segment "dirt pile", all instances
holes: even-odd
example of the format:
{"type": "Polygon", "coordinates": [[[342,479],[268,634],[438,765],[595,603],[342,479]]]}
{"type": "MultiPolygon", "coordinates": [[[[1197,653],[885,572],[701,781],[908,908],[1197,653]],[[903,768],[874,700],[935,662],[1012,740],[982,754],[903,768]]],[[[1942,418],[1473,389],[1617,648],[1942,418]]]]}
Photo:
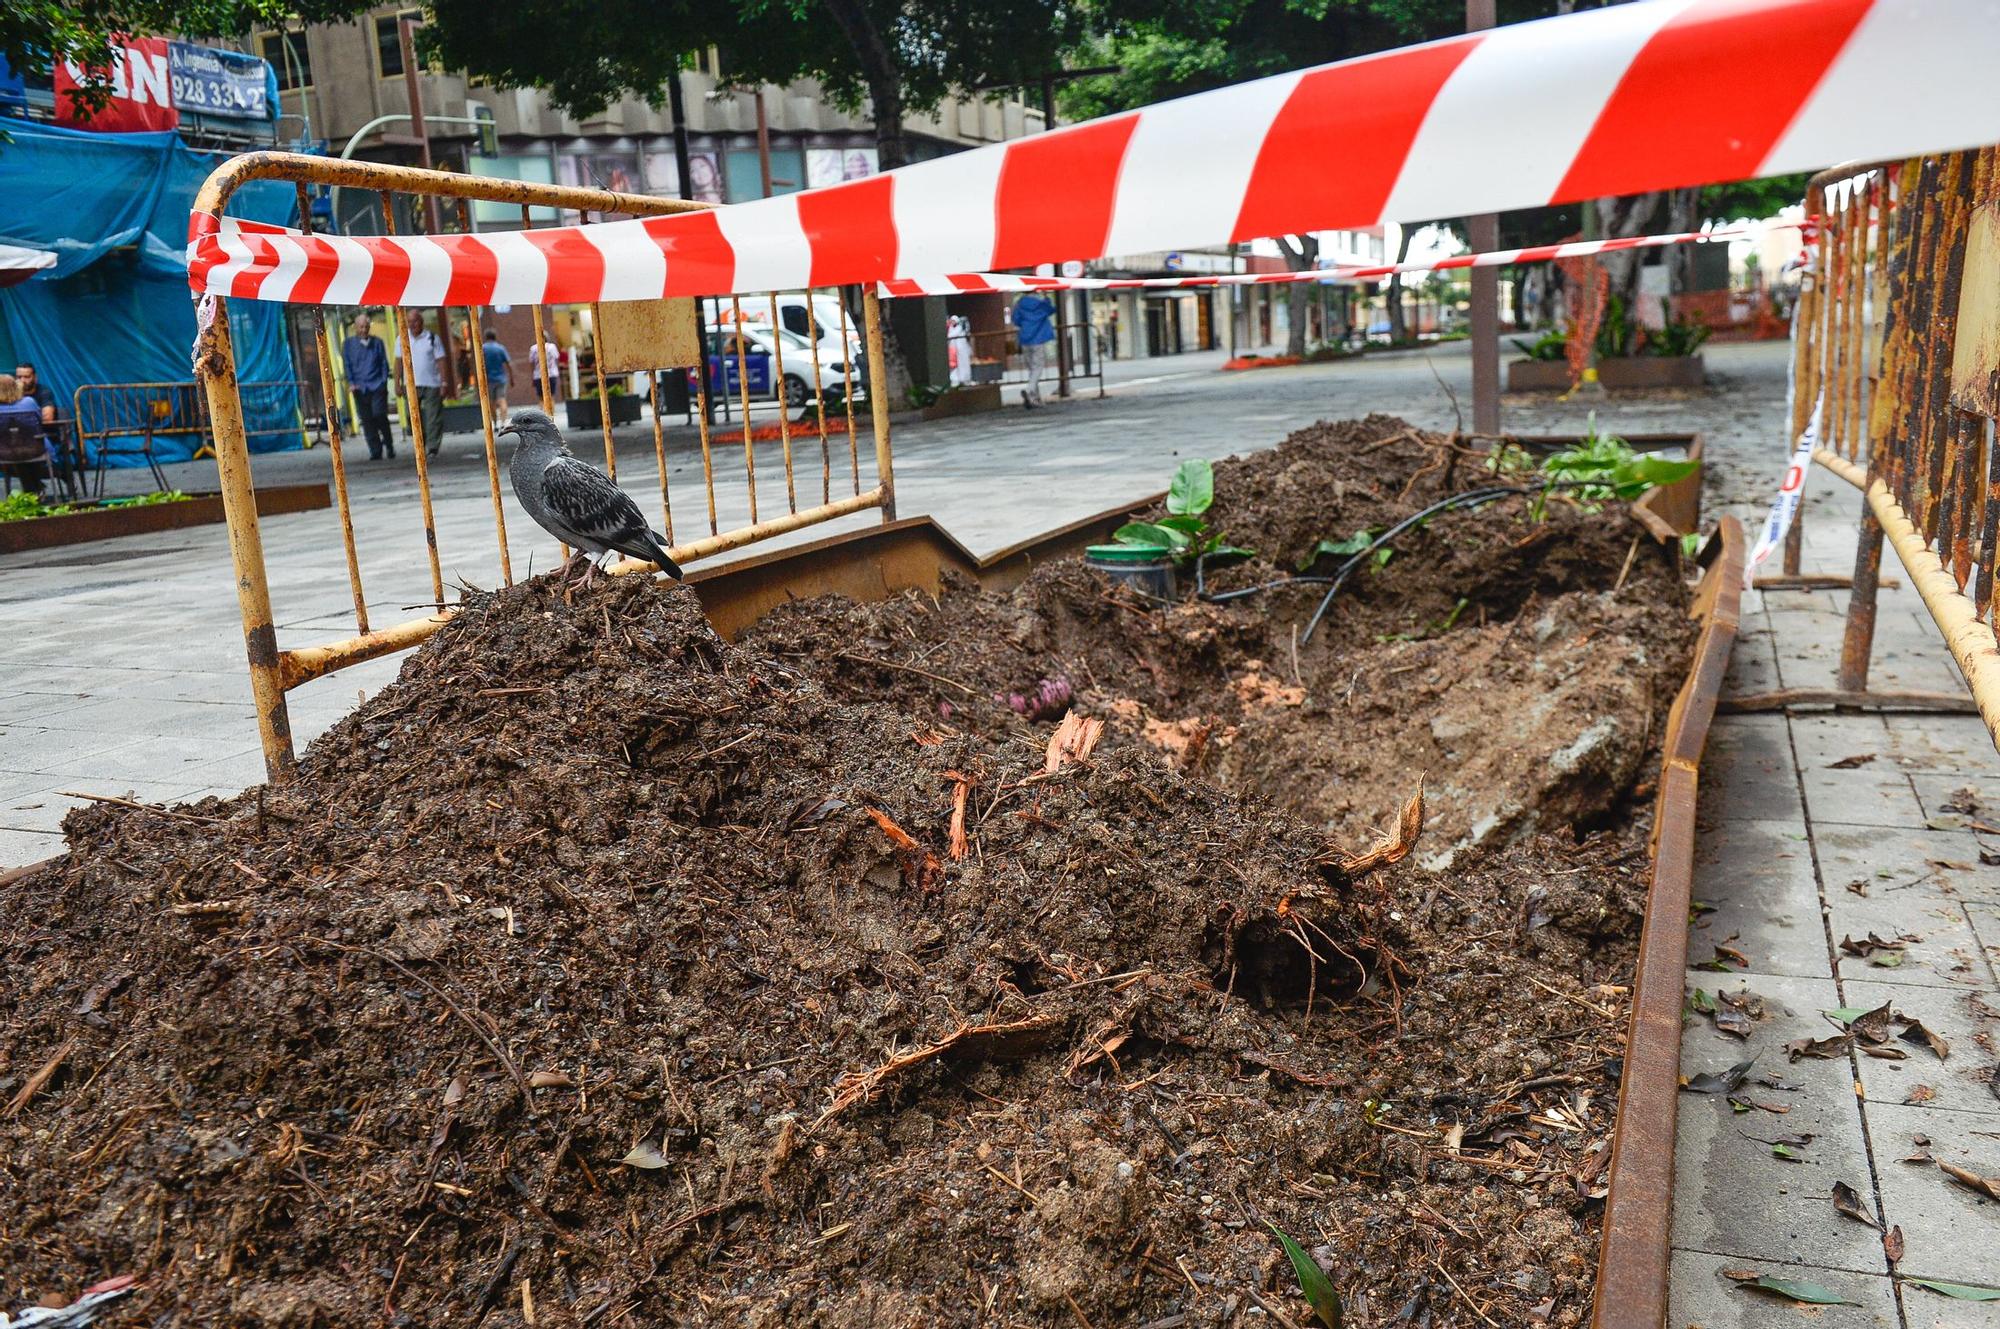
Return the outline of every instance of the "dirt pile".
{"type": "MultiPolygon", "coordinates": [[[[70,814],[68,860],[0,891],[0,1268],[29,1301],[134,1272],[143,1286],[110,1323],[193,1325],[1233,1325],[1261,1306],[1307,1321],[1268,1220],[1316,1250],[1363,1322],[1579,1324],[1586,1318],[1627,973],[1644,879],[1643,827],[1623,816],[1626,788],[1549,802],[1543,784],[1511,786],[1528,815],[1434,874],[1414,858],[1355,877],[1339,851],[1364,846],[1429,769],[1435,799],[1494,755],[1475,730],[1440,739],[1438,719],[1490,710],[1498,683],[1553,693],[1614,633],[1653,652],[1635,673],[1672,672],[1677,640],[1631,591],[1668,574],[1646,556],[1561,573],[1510,616],[1467,617],[1427,640],[1315,639],[1292,673],[1278,597],[1157,612],[1071,565],[1047,568],[1013,595],[798,606],[739,646],[715,638],[686,590],[629,579],[567,601],[539,581],[478,601],[409,660],[400,679],[312,746],[292,784],[166,812],[102,806],[70,814]],[[1089,756],[1048,769],[1069,713],[1108,723],[1089,756]],[[1426,768],[1387,751],[1396,724],[1455,756],[1426,768]]],[[[1535,720],[1538,761],[1573,745],[1566,701],[1535,720]]],[[[1599,694],[1624,743],[1647,746],[1636,696],[1599,694]]]]}
{"type": "MultiPolygon", "coordinates": [[[[1004,597],[955,581],[939,599],[910,594],[873,606],[832,599],[786,605],[746,634],[757,647],[817,669],[844,696],[883,698],[993,734],[1021,731],[1072,702],[1225,787],[1276,801],[1355,847],[1365,845],[1422,773],[1431,780],[1424,862],[1442,868],[1473,846],[1518,840],[1542,828],[1610,825],[1651,773],[1645,759],[1679,682],[1693,637],[1677,552],[1652,540],[1616,506],[1596,513],[1556,500],[1538,521],[1520,499],[1444,517],[1399,538],[1386,566],[1352,577],[1312,639],[1298,640],[1326,588],[1304,583],[1225,605],[1187,599],[1165,608],[1109,586],[1075,561],[1046,565],[1004,597]]],[[[1258,556],[1213,578],[1217,587],[1261,584],[1295,571],[1319,541],[1388,526],[1488,474],[1482,459],[1390,416],[1303,429],[1271,451],[1217,463],[1210,525],[1258,556]]]]}

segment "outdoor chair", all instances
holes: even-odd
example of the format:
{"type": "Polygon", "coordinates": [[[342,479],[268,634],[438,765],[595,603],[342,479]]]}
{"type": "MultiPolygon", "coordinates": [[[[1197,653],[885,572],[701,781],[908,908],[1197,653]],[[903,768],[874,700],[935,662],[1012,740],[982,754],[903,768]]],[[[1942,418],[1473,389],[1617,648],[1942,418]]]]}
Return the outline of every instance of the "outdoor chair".
{"type": "Polygon", "coordinates": [[[103,498],[105,473],[109,457],[115,455],[125,456],[136,455],[143,456],[152,473],[157,489],[163,493],[171,488],[155,456],[153,422],[149,419],[142,427],[140,447],[112,448],[110,435],[100,435],[96,441],[96,472],[93,497],[103,498]]]}
{"type": "Polygon", "coordinates": [[[41,430],[24,424],[11,423],[0,427],[0,478],[0,494],[4,494],[12,481],[18,480],[25,491],[29,487],[30,477],[45,473],[53,486],[59,478],[45,447],[41,430]]]}

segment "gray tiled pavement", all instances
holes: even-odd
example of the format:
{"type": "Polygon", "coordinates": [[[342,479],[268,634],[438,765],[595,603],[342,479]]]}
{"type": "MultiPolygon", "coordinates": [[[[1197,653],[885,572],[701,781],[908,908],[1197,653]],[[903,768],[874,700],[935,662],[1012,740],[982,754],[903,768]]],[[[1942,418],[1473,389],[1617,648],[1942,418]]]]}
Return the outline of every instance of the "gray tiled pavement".
{"type": "MultiPolygon", "coordinates": [[[[1690,1016],[1683,1039],[1684,1073],[1731,1065],[1757,1052],[1756,1075],[1774,1074],[1787,1089],[1750,1083],[1745,1098],[1789,1111],[1734,1111],[1720,1096],[1681,1095],[1670,1326],[1709,1329],[1787,1323],[1939,1329],[2000,1325],[2000,1303],[1958,1302],[1903,1280],[1909,1276],[2000,1288],[2000,1205],[1956,1184],[1931,1162],[1908,1162],[1925,1136],[1931,1156],[2000,1177],[2000,868],[1980,860],[2000,849],[2000,839],[1969,824],[2000,825],[2000,756],[1975,716],[1794,713],[1718,717],[1702,772],[1702,812],[1694,895],[1714,907],[1691,923],[1689,962],[1699,964],[1722,942],[1749,960],[1741,972],[1689,971],[1689,989],[1758,992],[1769,1012],[1745,1041],[1720,1032],[1704,1016],[1690,1016]],[[1784,1044],[1839,1032],[1822,1012],[1888,1003],[1948,1041],[1948,1056],[1898,1040],[1889,1059],[1852,1052],[1788,1062],[1784,1044]],[[1808,1309],[1740,1288],[1721,1271],[1749,1269],[1822,1284],[1859,1305],[1808,1309]],[[1830,1195],[1835,1181],[1851,1185],[1884,1227],[1901,1227],[1906,1253],[1892,1268],[1877,1230],[1835,1212],[1830,1195]],[[1842,952],[1840,941],[1874,935],[1904,944],[1893,967],[1842,952]],[[1778,1159],[1763,1141],[1808,1135],[1801,1164],[1778,1159]],[[1940,805],[1970,787],[1978,814],[1954,819],[1940,805]]],[[[1845,592],[1766,592],[1749,594],[1726,694],[1833,684],[1846,605],[1845,592]]],[[[1963,690],[1954,665],[1913,591],[1883,590],[1871,679],[1876,686],[1963,690]]],[[[1859,495],[1819,471],[1811,478],[1803,571],[1835,573],[1851,570],[1859,495]]],[[[1754,487],[1721,496],[1743,516],[1754,516],[1754,487]]],[[[1900,575],[1891,553],[1884,574],[1900,575]]]]}

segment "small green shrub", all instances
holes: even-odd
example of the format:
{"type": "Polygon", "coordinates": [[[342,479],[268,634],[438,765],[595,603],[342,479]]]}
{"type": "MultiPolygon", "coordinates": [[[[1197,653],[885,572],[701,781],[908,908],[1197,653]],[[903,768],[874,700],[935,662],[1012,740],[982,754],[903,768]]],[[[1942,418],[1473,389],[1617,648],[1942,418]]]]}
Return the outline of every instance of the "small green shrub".
{"type": "Polygon", "coordinates": [[[1563,360],[1567,357],[1569,341],[1568,335],[1559,329],[1551,328],[1543,331],[1532,343],[1518,339],[1510,339],[1528,360],[1540,362],[1551,362],[1563,360]]]}

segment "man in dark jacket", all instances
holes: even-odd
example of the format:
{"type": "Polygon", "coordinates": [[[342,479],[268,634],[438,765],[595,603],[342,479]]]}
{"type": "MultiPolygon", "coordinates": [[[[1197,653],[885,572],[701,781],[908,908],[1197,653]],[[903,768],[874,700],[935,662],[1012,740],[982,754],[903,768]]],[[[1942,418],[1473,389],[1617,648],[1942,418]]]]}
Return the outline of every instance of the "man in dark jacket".
{"type": "Polygon", "coordinates": [[[351,334],[343,341],[342,352],[346,375],[367,442],[371,460],[395,457],[389,414],[387,391],[389,364],[386,349],[381,339],[373,335],[371,318],[365,312],[355,315],[351,334]]]}

